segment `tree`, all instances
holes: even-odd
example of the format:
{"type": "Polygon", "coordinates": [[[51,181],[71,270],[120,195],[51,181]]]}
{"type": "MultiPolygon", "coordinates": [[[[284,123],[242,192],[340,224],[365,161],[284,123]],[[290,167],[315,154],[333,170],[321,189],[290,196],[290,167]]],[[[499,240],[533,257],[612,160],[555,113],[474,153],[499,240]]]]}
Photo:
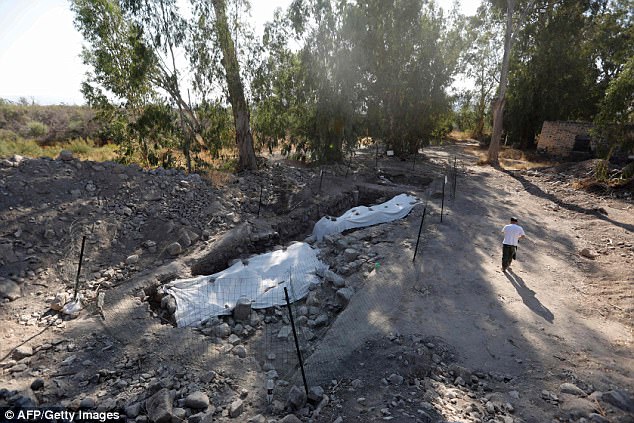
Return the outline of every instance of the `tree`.
{"type": "MultiPolygon", "coordinates": [[[[501,58],[499,56],[497,47],[501,42],[502,29],[497,18],[494,14],[495,10],[485,2],[478,10],[477,14],[470,18],[468,28],[468,39],[471,45],[465,49],[461,59],[463,64],[465,74],[474,84],[474,90],[466,96],[474,101],[474,121],[471,130],[471,136],[479,140],[483,140],[487,113],[493,97],[495,86],[498,81],[497,77],[500,73],[501,58]]],[[[469,101],[464,106],[471,105],[469,101]]]]}
{"type": "Polygon", "coordinates": [[[458,51],[454,45],[457,41],[447,28],[442,14],[431,5],[424,5],[420,0],[395,0],[387,1],[365,0],[349,6],[346,12],[343,33],[351,46],[351,58],[360,78],[358,84],[362,94],[362,101],[366,105],[369,131],[375,136],[381,138],[399,154],[414,153],[421,144],[428,141],[444,115],[450,112],[450,103],[445,89],[450,85],[457,65],[458,51]]]}
{"type": "Polygon", "coordinates": [[[292,35],[289,21],[279,8],[275,13],[274,20],[266,25],[263,36],[264,57],[256,71],[251,85],[254,101],[253,123],[260,146],[266,146],[271,154],[274,147],[278,146],[280,141],[289,136],[289,142],[284,142],[283,151],[290,152],[292,148],[292,143],[300,134],[301,121],[307,116],[305,91],[302,61],[299,53],[291,51],[287,44],[292,35]]]}
{"type": "Polygon", "coordinates": [[[187,168],[191,170],[190,148],[206,145],[200,134],[207,133],[194,106],[184,98],[185,87],[183,81],[183,72],[176,63],[177,50],[184,51],[193,67],[194,81],[193,89],[203,105],[214,103],[208,96],[215,82],[224,80],[228,88],[235,124],[241,167],[253,170],[256,165],[249,124],[249,114],[239,69],[237,56],[228,26],[225,0],[213,1],[213,13],[204,0],[192,0],[194,11],[200,13],[192,25],[181,16],[176,0],[73,0],[72,6],[76,16],[75,23],[88,43],[84,56],[85,61],[94,70],[84,85],[84,94],[92,105],[103,107],[102,117],[115,118],[119,113],[109,105],[111,101],[117,102],[129,112],[132,121],[136,121],[148,104],[169,102],[177,111],[180,125],[181,148],[186,158],[187,168]],[[222,51],[224,61],[220,59],[218,51],[222,51]],[[220,72],[221,62],[226,73],[220,72]]]}
{"type": "Polygon", "coordinates": [[[148,146],[145,139],[136,132],[133,124],[139,120],[146,106],[156,99],[156,94],[152,84],[152,76],[156,71],[156,57],[143,40],[143,28],[125,19],[123,12],[117,3],[110,0],[74,0],[71,5],[75,13],[75,23],[89,45],[84,48],[82,53],[83,61],[93,69],[82,84],[82,93],[91,107],[98,109],[97,118],[106,124],[106,135],[118,143],[123,153],[128,157],[140,152],[147,163],[148,146]]]}
{"type": "Polygon", "coordinates": [[[513,38],[513,15],[515,7],[515,0],[506,0],[506,21],[503,56],[501,67],[497,97],[493,104],[493,126],[491,142],[487,154],[487,161],[492,165],[497,165],[500,146],[500,142],[503,125],[503,115],[505,98],[508,82],[508,77],[510,56],[513,38]]]}
{"type": "Polygon", "coordinates": [[[226,0],[211,0],[215,11],[215,26],[220,48],[223,55],[222,64],[225,71],[230,103],[231,103],[236,133],[236,141],[239,151],[239,168],[253,170],[257,169],[257,163],[253,146],[253,140],[251,131],[249,110],[244,91],[244,87],[240,73],[240,69],[235,50],[234,42],[231,35],[227,21],[226,6],[226,0]]]}
{"type": "Polygon", "coordinates": [[[631,56],[620,72],[610,81],[604,97],[600,105],[600,110],[595,119],[596,133],[607,142],[608,150],[612,146],[620,145],[625,151],[629,151],[634,150],[634,138],[631,134],[632,128],[634,124],[634,56],[631,56]],[[628,137],[628,125],[630,134],[628,137]]]}
{"type": "Polygon", "coordinates": [[[596,113],[598,104],[604,89],[597,66],[593,37],[596,13],[602,14],[599,8],[593,7],[595,1],[559,0],[541,7],[541,11],[526,23],[518,38],[511,65],[511,74],[505,119],[505,125],[509,140],[524,149],[535,147],[536,136],[545,120],[575,120],[590,121],[596,113]]]}
{"type": "Polygon", "coordinates": [[[415,152],[419,146],[429,141],[441,129],[446,130],[446,118],[450,113],[450,99],[446,93],[456,69],[461,43],[458,25],[452,26],[446,23],[440,11],[431,4],[418,0],[305,1],[295,0],[289,9],[289,17],[293,28],[306,43],[299,57],[301,70],[293,74],[303,81],[303,96],[306,100],[302,124],[296,127],[317,160],[341,160],[347,150],[352,148],[361,134],[383,140],[400,155],[415,152]]]}

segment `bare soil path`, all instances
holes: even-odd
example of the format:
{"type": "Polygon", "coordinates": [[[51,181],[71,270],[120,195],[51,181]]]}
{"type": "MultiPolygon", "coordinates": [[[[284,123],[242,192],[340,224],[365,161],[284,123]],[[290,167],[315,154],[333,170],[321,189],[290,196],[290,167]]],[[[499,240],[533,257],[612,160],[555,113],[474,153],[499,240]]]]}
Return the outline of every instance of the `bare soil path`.
{"type": "MultiPolygon", "coordinates": [[[[425,149],[426,156],[445,162],[455,155],[466,165],[466,172],[459,177],[456,199],[447,203],[443,223],[439,222],[440,200],[430,200],[424,230],[424,242],[414,265],[412,259],[416,235],[423,210],[419,207],[403,222],[391,222],[381,268],[370,275],[349,306],[339,317],[317,351],[309,360],[309,365],[332,369],[332,374],[322,374],[323,380],[341,373],[346,369],[359,364],[353,355],[370,339],[397,333],[440,337],[455,347],[458,360],[467,367],[502,374],[513,382],[508,388],[520,391],[521,415],[529,421],[548,421],[553,415],[541,398],[542,390],[556,391],[563,381],[582,380],[606,391],[613,385],[634,389],[634,358],[632,354],[632,321],[625,316],[602,313],[607,308],[631,309],[634,261],[631,250],[600,263],[580,256],[578,251],[587,246],[588,239],[610,235],[631,246],[634,241],[634,212],[604,205],[609,216],[584,214],[558,207],[550,200],[528,192],[518,178],[500,170],[477,166],[475,157],[463,154],[461,145],[425,149]],[[501,271],[501,227],[516,215],[528,235],[518,248],[518,259],[507,274],[501,271]],[[617,291],[621,295],[596,295],[596,279],[605,281],[604,289],[617,291]]],[[[373,363],[377,372],[383,371],[380,363],[373,363]]]]}

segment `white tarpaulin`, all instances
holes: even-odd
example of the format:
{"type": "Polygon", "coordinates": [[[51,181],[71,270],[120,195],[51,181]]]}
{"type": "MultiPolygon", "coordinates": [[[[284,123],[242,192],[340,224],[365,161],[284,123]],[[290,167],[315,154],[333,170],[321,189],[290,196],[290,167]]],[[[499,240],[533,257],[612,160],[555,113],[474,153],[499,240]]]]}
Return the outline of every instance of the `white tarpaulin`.
{"type": "Polygon", "coordinates": [[[212,275],[173,281],[166,285],[166,292],[175,297],[177,305],[175,315],[178,326],[188,326],[197,325],[212,316],[229,315],[240,298],[245,297],[252,301],[252,308],[267,308],[272,306],[285,304],[284,286],[288,289],[290,302],[296,301],[306,296],[310,285],[320,283],[320,279],[314,274],[318,268],[328,268],[317,257],[318,250],[312,248],[307,243],[292,243],[286,250],[279,250],[249,258],[247,266],[240,261],[227,269],[212,275]],[[292,286],[287,282],[292,281],[292,286]]]}
{"type": "Polygon", "coordinates": [[[388,222],[404,218],[419,201],[417,198],[406,194],[401,194],[396,196],[387,202],[369,207],[363,206],[359,206],[349,210],[341,216],[337,218],[327,216],[320,219],[314,226],[313,235],[317,241],[321,241],[323,237],[330,234],[339,233],[351,229],[365,227],[388,222]]]}

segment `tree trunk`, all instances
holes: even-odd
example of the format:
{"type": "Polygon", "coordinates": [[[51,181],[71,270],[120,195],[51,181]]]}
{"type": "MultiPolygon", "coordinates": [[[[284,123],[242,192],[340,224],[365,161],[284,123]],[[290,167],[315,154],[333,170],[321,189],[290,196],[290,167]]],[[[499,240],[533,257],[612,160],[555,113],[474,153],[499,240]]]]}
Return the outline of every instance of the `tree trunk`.
{"type": "Polygon", "coordinates": [[[498,158],[500,147],[500,143],[503,127],[503,119],[505,100],[505,94],[507,89],[510,58],[510,54],[512,46],[513,32],[513,15],[515,4],[515,0],[507,0],[507,11],[506,22],[505,41],[503,59],[499,86],[498,91],[498,97],[495,101],[493,108],[494,119],[492,137],[487,156],[488,163],[495,166],[499,164],[498,158]]]}
{"type": "Polygon", "coordinates": [[[229,94],[229,98],[232,108],[236,133],[236,141],[239,152],[239,165],[240,169],[256,170],[257,166],[256,158],[253,146],[253,138],[251,133],[249,112],[239,71],[239,65],[235,51],[234,43],[231,37],[227,21],[226,8],[226,0],[212,0],[213,7],[216,15],[216,19],[215,23],[221,50],[223,54],[222,64],[225,70],[229,94]]]}

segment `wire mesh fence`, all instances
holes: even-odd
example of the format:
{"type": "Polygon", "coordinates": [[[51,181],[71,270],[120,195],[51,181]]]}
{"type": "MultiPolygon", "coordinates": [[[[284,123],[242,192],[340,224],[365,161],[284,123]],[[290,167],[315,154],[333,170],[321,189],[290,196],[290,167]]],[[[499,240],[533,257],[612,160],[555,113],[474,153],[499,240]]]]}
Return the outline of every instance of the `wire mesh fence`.
{"type": "MultiPolygon", "coordinates": [[[[261,371],[260,378],[276,388],[295,385],[303,386],[300,369],[301,357],[309,351],[311,341],[317,337],[315,332],[324,325],[324,310],[315,304],[313,292],[322,282],[316,274],[318,266],[309,258],[305,263],[298,262],[286,270],[277,268],[274,276],[264,277],[255,275],[241,278],[232,277],[230,273],[219,278],[209,276],[177,281],[165,290],[176,298],[177,304],[169,304],[171,295],[165,296],[164,307],[177,307],[174,316],[178,326],[193,329],[190,337],[182,346],[181,351],[190,359],[205,356],[209,359],[225,357],[253,358],[261,371]]],[[[268,263],[274,268],[276,263],[268,263]]]]}

